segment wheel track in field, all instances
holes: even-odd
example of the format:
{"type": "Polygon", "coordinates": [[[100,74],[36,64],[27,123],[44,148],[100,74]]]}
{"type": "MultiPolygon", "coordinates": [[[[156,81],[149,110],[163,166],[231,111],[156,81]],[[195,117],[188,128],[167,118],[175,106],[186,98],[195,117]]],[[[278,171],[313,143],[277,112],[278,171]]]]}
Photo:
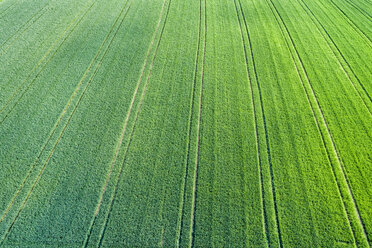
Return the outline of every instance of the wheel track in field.
{"type": "Polygon", "coordinates": [[[204,0],[204,40],[203,51],[202,66],[201,77],[199,97],[199,103],[198,118],[197,129],[196,152],[195,168],[193,178],[194,178],[193,185],[192,203],[191,216],[191,221],[190,225],[191,229],[189,238],[190,238],[190,247],[194,247],[195,241],[195,220],[196,204],[197,194],[198,178],[199,156],[200,147],[201,125],[201,117],[203,104],[202,99],[203,101],[203,85],[204,81],[205,63],[206,52],[207,36],[207,5],[206,0],[204,0]]]}
{"type": "Polygon", "coordinates": [[[372,22],[372,16],[365,11],[361,8],[353,3],[353,2],[349,0],[344,0],[347,2],[356,9],[371,22],[372,22]]]}
{"type": "Polygon", "coordinates": [[[247,48],[246,41],[243,32],[242,24],[239,15],[238,7],[235,0],[234,3],[240,30],[243,46],[245,62],[248,82],[249,82],[249,86],[252,97],[251,105],[252,105],[254,121],[255,138],[256,144],[257,165],[259,172],[259,178],[260,196],[262,212],[261,211],[261,216],[263,223],[264,233],[267,246],[270,244],[270,240],[268,230],[268,223],[266,213],[265,201],[263,181],[263,174],[261,166],[262,164],[260,154],[260,146],[258,138],[259,134],[257,124],[257,117],[256,106],[254,102],[254,96],[251,77],[248,64],[248,55],[246,50],[247,48]]]}
{"type": "MultiPolygon", "coordinates": [[[[304,73],[312,92],[316,102],[317,102],[315,95],[307,75],[307,73],[301,59],[300,60],[299,54],[295,46],[292,38],[289,33],[289,31],[282,18],[276,8],[270,0],[270,3],[266,0],[267,3],[270,8],[275,19],[280,29],[283,36],[288,38],[291,41],[292,47],[295,51],[297,59],[300,61],[301,67],[304,73]],[[281,22],[286,31],[285,32],[280,24],[281,22]],[[281,21],[279,21],[275,13],[278,15],[281,21]],[[273,7],[276,11],[274,13],[273,7]]],[[[332,161],[328,152],[325,140],[324,139],[323,133],[321,130],[320,125],[313,106],[311,102],[309,94],[306,89],[304,82],[301,76],[300,71],[295,61],[294,55],[290,47],[291,47],[287,39],[285,37],[285,41],[291,56],[292,60],[304,91],[309,105],[312,112],[313,117],[319,133],[322,139],[323,145],[327,153],[327,158],[330,163],[332,161]]],[[[353,230],[351,226],[349,216],[347,212],[345,204],[343,204],[343,209],[348,221],[350,229],[354,237],[353,230]]],[[[318,111],[321,111],[320,106],[318,105],[318,111]]],[[[340,190],[338,187],[339,194],[341,195],[340,190]]]]}
{"type": "Polygon", "coordinates": [[[68,110],[73,100],[81,87],[81,86],[91,70],[92,67],[100,54],[100,52],[104,46],[108,36],[112,30],[111,30],[104,41],[103,42],[97,52],[95,56],[92,60],[76,87],[73,93],[67,103],[67,104],[64,109],[61,113],[51,132],[34,162],[32,166],[28,172],[26,177],[23,182],[20,186],[19,189],[11,202],[6,210],[4,215],[1,217],[0,222],[1,223],[5,217],[5,216],[9,211],[9,209],[16,199],[15,199],[18,195],[27,181],[38,162],[51,139],[54,135],[62,120],[64,116],[68,110]]]}
{"type": "MultiPolygon", "coordinates": [[[[107,217],[105,218],[103,228],[100,235],[99,240],[98,246],[101,247],[106,229],[107,229],[108,221],[111,215],[112,210],[115,198],[117,194],[119,188],[119,184],[123,171],[130,145],[132,141],[138,118],[142,108],[142,104],[145,96],[146,94],[147,86],[151,76],[151,73],[156,56],[160,43],[161,39],[165,26],[169,11],[171,0],[169,1],[168,10],[165,19],[164,25],[163,25],[159,40],[156,48],[152,62],[150,66],[148,78],[147,79],[142,92],[140,101],[135,114],[134,124],[131,131],[129,135],[130,135],[128,144],[125,149],[123,163],[122,161],[122,165],[120,168],[119,175],[115,184],[114,191],[114,193],[111,198],[107,217]]],[[[166,3],[166,0],[163,2],[166,3]]]]}
{"type": "MultiPolygon", "coordinates": [[[[147,87],[150,79],[153,66],[166,24],[171,2],[171,0],[169,0],[167,11],[161,32],[159,38],[149,70],[149,73],[141,95],[141,98],[136,111],[134,119],[134,123],[131,131],[129,135],[129,140],[127,145],[125,148],[123,161],[119,169],[119,174],[115,183],[114,191],[110,199],[108,213],[104,220],[103,227],[100,233],[98,246],[101,246],[112,210],[115,198],[118,191],[119,185],[120,180],[123,173],[124,165],[126,161],[128,151],[131,143],[138,118],[141,111],[143,101],[146,94],[147,87]]],[[[160,26],[163,14],[166,4],[167,0],[164,0],[163,6],[161,12],[155,33],[148,52],[136,89],[133,95],[130,108],[128,111],[127,116],[124,122],[123,127],[122,133],[119,142],[119,146],[115,152],[115,156],[113,160],[117,161],[116,160],[119,154],[121,145],[123,141],[126,130],[127,125],[129,122],[129,118],[131,115],[134,104],[142,78],[144,74],[150,53],[157,34],[158,30],[160,26]]],[[[110,168],[109,174],[106,177],[106,181],[104,186],[98,203],[96,209],[88,234],[84,242],[83,247],[88,245],[93,226],[99,213],[105,191],[109,182],[110,178],[113,168],[110,168]]]]}
{"type": "Polygon", "coordinates": [[[188,120],[188,125],[186,150],[186,154],[184,163],[185,165],[183,182],[182,182],[180,198],[180,204],[178,220],[177,229],[177,237],[176,246],[180,248],[180,244],[182,237],[182,233],[183,229],[182,228],[184,221],[183,215],[185,210],[186,193],[187,187],[187,180],[189,177],[188,173],[190,156],[191,144],[191,138],[193,117],[194,107],[194,100],[196,97],[196,86],[198,79],[197,74],[198,76],[198,71],[199,57],[201,42],[201,36],[202,14],[202,7],[201,0],[199,0],[199,13],[198,36],[198,40],[196,52],[196,57],[194,74],[194,78],[192,88],[192,92],[190,102],[190,107],[189,112],[190,112],[188,120]]]}
{"type": "MultiPolygon", "coordinates": [[[[131,6],[129,6],[115,32],[108,45],[105,50],[101,50],[109,39],[110,35],[113,31],[115,26],[120,18],[128,2],[127,0],[123,8],[108,34],[97,52],[95,57],[86,71],[83,76],[64,110],[62,113],[51,134],[35,162],[33,166],[20,188],[17,192],[16,198],[19,194],[26,182],[37,163],[51,138],[52,137],[67,111],[83,82],[89,73],[91,68],[97,60],[100,54],[103,54],[95,68],[93,73],[89,79],[73,110],[68,119],[56,141],[48,157],[44,163],[42,168],[39,173],[35,181],[22,204],[16,216],[13,220],[4,237],[0,243],[0,247],[6,239],[12,228],[15,222],[24,208],[27,202],[43,173],[58,144],[67,128],[70,122],[85,94],[89,86],[93,80],[97,73],[106,55],[109,50],[111,45],[117,34],[131,6]]],[[[1,222],[9,211],[11,206],[7,208],[9,208],[0,221],[1,222]]],[[[11,205],[13,205],[15,199],[13,199],[11,205]]]]}
{"type": "MultiPolygon", "coordinates": [[[[334,153],[335,154],[345,182],[346,182],[348,193],[350,195],[357,217],[362,229],[364,238],[365,238],[369,247],[370,247],[368,238],[365,226],[360,215],[358,206],[353,195],[349,181],[345,172],[344,166],[338,152],[332,136],[322,111],[321,112],[323,120],[324,118],[324,123],[327,129],[327,131],[330,137],[334,153]]],[[[338,51],[349,68],[357,79],[370,101],[372,102],[372,100],[368,93],[355,74],[348,63],[335,43],[329,34],[321,23],[303,0],[297,0],[302,2],[310,12],[317,22],[323,29],[338,51]]],[[[342,67],[349,80],[353,85],[355,90],[359,93],[355,87],[349,76],[346,72],[339,59],[334,53],[335,56],[339,63],[342,67]]],[[[371,116],[372,115],[368,107],[364,101],[360,94],[359,95],[371,116]]],[[[326,38],[322,33],[324,39],[326,40],[329,47],[334,52],[326,38]]],[[[302,8],[306,11],[303,5],[302,8]]],[[[315,25],[315,22],[313,18],[312,19],[315,25]]],[[[319,110],[320,106],[318,102],[319,110]]]]}
{"type": "Polygon", "coordinates": [[[355,84],[351,78],[349,74],[337,55],[337,52],[342,58],[342,59],[346,64],[348,68],[352,73],[352,74],[357,80],[360,86],[363,90],[365,94],[372,103],[372,99],[357,76],[344,56],[341,51],[333,40],[331,36],[319,20],[308,6],[303,0],[297,0],[302,2],[303,3],[302,8],[307,12],[311,14],[313,23],[316,25],[319,31],[322,35],[324,39],[333,53],[343,71],[352,85],[354,89],[358,94],[370,114],[371,115],[372,115],[371,111],[369,109],[367,104],[356,87],[355,84]],[[336,49],[336,51],[333,49],[329,41],[330,40],[333,45],[336,49]],[[320,29],[318,25],[320,25],[321,29],[320,29]],[[324,34],[325,32],[326,36],[324,34]],[[307,9],[308,11],[305,10],[307,9]]]}
{"type": "MultiPolygon", "coordinates": [[[[312,221],[314,218],[314,212],[310,204],[311,201],[308,195],[308,189],[305,185],[304,174],[301,169],[296,170],[298,173],[301,186],[301,190],[305,193],[304,195],[303,202],[306,206],[307,209],[309,209],[308,217],[310,217],[312,221]]],[[[319,243],[317,239],[318,233],[318,232],[315,227],[315,224],[311,221],[309,226],[310,230],[310,234],[314,243],[314,246],[319,246],[319,243]]],[[[271,13],[275,18],[276,23],[278,27],[279,27],[284,38],[284,34],[282,28],[275,15],[268,1],[268,0],[265,1],[271,12],[271,13]]],[[[292,150],[295,151],[296,150],[296,146],[293,142],[291,145],[292,146],[292,150]]],[[[285,94],[281,91],[280,95],[285,98],[285,94]]],[[[293,128],[289,127],[290,133],[293,133],[293,128]]],[[[287,45],[287,41],[284,39],[285,41],[287,45]]],[[[296,159],[296,160],[298,164],[298,159],[296,159]]]]}
{"type": "MultiPolygon", "coordinates": [[[[140,75],[136,85],[126,117],[124,121],[118,144],[115,150],[115,154],[110,167],[108,174],[106,175],[106,179],[101,193],[99,198],[93,218],[89,227],[88,232],[83,245],[84,247],[88,247],[90,238],[100,210],[103,201],[104,195],[106,191],[111,178],[111,175],[113,171],[115,163],[116,162],[120,152],[120,149],[124,140],[125,135],[129,121],[130,117],[132,114],[133,109],[142,80],[145,73],[145,69],[147,68],[147,64],[159,29],[162,19],[163,14],[165,7],[166,0],[164,2],[160,14],[156,28],[154,33],[153,38],[147,51],[146,58],[142,67],[140,75]]],[[[131,137],[133,132],[135,131],[133,127],[129,135],[131,139],[131,137]]],[[[152,61],[152,65],[156,55],[156,51],[152,61]]],[[[137,120],[137,115],[135,120],[137,120]]],[[[116,182],[120,181],[120,179],[116,182]]],[[[139,109],[136,110],[139,111],[139,109]]]]}
{"type": "Polygon", "coordinates": [[[324,147],[327,153],[328,158],[337,186],[338,190],[344,210],[346,216],[348,220],[350,229],[354,239],[356,243],[355,232],[353,228],[351,223],[350,214],[346,206],[345,202],[338,177],[336,175],[335,169],[332,160],[330,152],[327,145],[326,138],[325,138],[315,110],[311,100],[310,101],[311,96],[316,106],[315,107],[318,111],[322,120],[321,122],[326,130],[326,135],[330,141],[332,148],[333,155],[336,157],[338,167],[341,172],[342,176],[341,181],[342,179],[346,187],[349,195],[353,204],[354,210],[361,228],[364,232],[364,236],[369,247],[368,239],[366,235],[365,228],[360,216],[359,212],[343,167],[334,142],[324,115],[309,79],[307,72],[293,40],[287,27],[284,21],[279,12],[271,0],[270,0],[271,4],[270,7],[274,15],[283,34],[283,36],[289,39],[285,39],[298,75],[310,106],[318,130],[321,136],[324,147]],[[299,62],[301,69],[305,76],[306,81],[310,89],[311,95],[309,93],[302,78],[300,71],[296,63],[296,57],[299,62]],[[291,46],[295,52],[295,56],[290,48],[291,46]],[[282,29],[281,22],[284,27],[285,31],[282,29]],[[277,16],[281,19],[280,24],[277,16]],[[277,15],[276,17],[275,12],[277,15]]]}
{"type": "Polygon", "coordinates": [[[368,37],[364,31],[360,29],[358,25],[356,25],[354,21],[332,0],[329,1],[336,7],[339,12],[341,12],[344,17],[344,19],[348,21],[351,25],[355,31],[357,31],[362,38],[366,39],[366,40],[370,47],[371,47],[372,40],[368,37]]]}
{"type": "Polygon", "coordinates": [[[0,45],[0,57],[17,41],[24,32],[25,32],[35,23],[47,12],[46,7],[53,1],[51,0],[47,2],[43,7],[36,11],[36,13],[34,14],[9,37],[1,44],[0,45]],[[12,43],[10,43],[4,50],[3,48],[10,40],[14,38],[15,36],[15,38],[12,43]],[[39,16],[38,14],[41,12],[41,13],[39,16]],[[22,31],[22,32],[19,31],[23,30],[22,31]]]}
{"type": "Polygon", "coordinates": [[[21,184],[20,184],[19,188],[16,193],[13,197],[12,200],[5,211],[0,219],[0,223],[3,221],[10,209],[14,203],[20,192],[28,180],[32,172],[36,166],[43,153],[50,141],[52,137],[55,133],[60,123],[71,103],[73,98],[76,94],[82,82],[85,78],[87,76],[88,70],[91,66],[92,66],[93,60],[84,74],[73,94],[69,100],[68,103],[63,111],[60,115],[49,136],[43,146],[37,157],[33,163],[25,178],[21,184]]]}
{"type": "Polygon", "coordinates": [[[304,6],[300,4],[303,9],[309,14],[309,11],[311,15],[310,17],[314,23],[317,27],[319,31],[322,35],[324,40],[327,42],[328,46],[333,53],[344,73],[347,77],[349,82],[350,82],[354,89],[358,94],[364,105],[367,109],[371,117],[372,114],[367,104],[359,91],[356,87],[355,84],[344,66],[337,55],[337,53],[341,56],[343,61],[346,63],[347,67],[352,73],[352,74],[357,80],[360,86],[363,90],[365,94],[368,98],[371,104],[372,100],[372,99],[368,93],[364,86],[357,76],[348,62],[344,56],[341,51],[333,40],[331,36],[315,15],[308,6],[303,0],[297,0],[302,2],[305,6],[304,8],[304,6]],[[330,40],[333,45],[336,49],[336,51],[333,49],[329,41],[330,40]],[[327,37],[322,33],[324,32],[327,36],[327,37]],[[318,25],[320,25],[321,29],[320,29],[318,25]],[[308,11],[305,10],[307,9],[308,11]],[[312,19],[311,16],[313,17],[312,19]]]}
{"type": "Polygon", "coordinates": [[[4,9],[0,14],[0,21],[7,13],[7,12],[14,8],[17,2],[18,1],[14,1],[11,5],[4,9]]]}
{"type": "Polygon", "coordinates": [[[80,23],[95,4],[97,0],[92,0],[88,8],[84,8],[73,20],[70,24],[62,33],[57,40],[56,39],[49,49],[39,61],[35,67],[32,70],[27,77],[21,84],[14,92],[12,96],[6,101],[5,105],[0,108],[0,115],[12,102],[14,98],[16,103],[5,113],[5,116],[0,119],[0,126],[8,116],[13,110],[28,90],[31,87],[38,77],[55,55],[75,29],[80,23]],[[32,74],[42,65],[41,69],[33,76],[32,74]],[[22,92],[21,96],[17,100],[15,98],[22,92]],[[28,79],[32,79],[31,82],[27,85],[28,79]],[[62,42],[58,44],[58,43],[62,38],[62,42]],[[42,66],[45,59],[46,63],[42,66]],[[67,32],[67,34],[63,39],[63,37],[67,32]],[[55,50],[53,53],[53,48],[55,50]]]}
{"type": "Polygon", "coordinates": [[[33,170],[37,164],[47,146],[54,135],[62,120],[64,116],[68,110],[73,100],[81,87],[81,86],[91,70],[92,67],[97,60],[97,59],[100,54],[100,52],[104,46],[105,42],[106,42],[108,37],[112,30],[110,30],[108,34],[98,50],[95,56],[84,73],[73,93],[67,103],[67,104],[64,109],[61,113],[49,136],[43,146],[37,157],[33,163],[32,167],[31,168],[28,172],[26,177],[23,182],[20,186],[19,189],[11,202],[6,210],[4,215],[0,218],[0,224],[4,219],[6,215],[9,211],[11,206],[14,202],[25,184],[30,176],[33,170]]]}
{"type": "Polygon", "coordinates": [[[253,67],[258,90],[259,94],[259,98],[262,115],[264,131],[265,133],[265,137],[267,149],[266,150],[268,158],[270,173],[270,181],[273,198],[275,217],[276,227],[278,235],[279,247],[283,247],[282,235],[281,232],[278,214],[278,210],[276,194],[274,176],[273,172],[273,168],[270,148],[269,139],[266,121],[266,117],[265,115],[262,97],[260,82],[258,79],[258,75],[256,70],[256,66],[253,52],[251,39],[249,33],[249,31],[244,12],[240,0],[239,1],[240,9],[241,11],[248,39],[253,67]]]}

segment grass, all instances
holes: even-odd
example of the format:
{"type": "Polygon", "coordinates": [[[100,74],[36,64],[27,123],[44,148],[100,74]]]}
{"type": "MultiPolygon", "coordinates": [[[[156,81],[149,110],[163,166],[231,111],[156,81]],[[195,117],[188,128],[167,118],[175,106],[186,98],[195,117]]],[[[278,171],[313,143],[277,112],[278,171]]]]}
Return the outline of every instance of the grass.
{"type": "Polygon", "coordinates": [[[370,247],[372,238],[371,138],[372,20],[370,2],[362,0],[295,0],[208,0],[192,1],[170,0],[99,0],[75,1],[35,0],[0,0],[0,246],[5,247],[175,247],[370,247]]]}

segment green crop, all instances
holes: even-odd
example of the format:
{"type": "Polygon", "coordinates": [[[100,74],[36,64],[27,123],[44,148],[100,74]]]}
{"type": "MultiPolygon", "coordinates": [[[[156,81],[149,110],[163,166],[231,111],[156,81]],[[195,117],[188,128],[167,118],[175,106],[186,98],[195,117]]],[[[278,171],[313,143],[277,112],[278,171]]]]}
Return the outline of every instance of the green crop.
{"type": "Polygon", "coordinates": [[[363,0],[198,0],[88,0],[82,1],[64,0],[0,0],[0,247],[370,247],[372,238],[372,138],[372,4],[363,0]]]}

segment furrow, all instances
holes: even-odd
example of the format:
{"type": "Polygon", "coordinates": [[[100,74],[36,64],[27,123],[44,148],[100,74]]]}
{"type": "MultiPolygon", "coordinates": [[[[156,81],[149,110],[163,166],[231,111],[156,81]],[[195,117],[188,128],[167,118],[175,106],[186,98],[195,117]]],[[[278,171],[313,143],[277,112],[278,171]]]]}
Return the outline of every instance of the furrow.
{"type": "MultiPolygon", "coordinates": [[[[134,119],[134,123],[131,131],[129,135],[129,140],[127,145],[125,149],[123,162],[122,162],[119,170],[119,174],[115,183],[114,191],[111,197],[108,212],[103,224],[103,227],[99,239],[98,246],[101,247],[105,233],[111,214],[113,206],[119,187],[120,180],[122,176],[124,167],[129,149],[133,136],[138,118],[141,111],[142,105],[146,92],[149,81],[151,77],[151,73],[155,59],[156,59],[157,52],[161,42],[162,37],[166,24],[168,16],[171,3],[172,0],[170,0],[168,6],[163,25],[160,34],[159,38],[149,70],[149,73],[141,95],[140,101],[137,108],[134,119]]],[[[157,32],[161,22],[163,13],[166,5],[166,0],[164,0],[163,6],[161,12],[155,33],[149,49],[147,57],[145,61],[143,69],[141,73],[140,78],[133,96],[130,108],[127,115],[122,133],[122,138],[124,138],[125,131],[131,114],[134,103],[138,90],[140,83],[144,74],[144,72],[152,46],[155,40],[157,32]]]]}
{"type": "MultiPolygon", "coordinates": [[[[111,46],[112,43],[119,29],[122,22],[121,22],[118,28],[113,36],[110,41],[100,60],[95,69],[83,91],[78,100],[64,127],[52,149],[40,172],[31,188],[21,206],[16,216],[13,220],[11,224],[0,243],[0,245],[2,245],[6,239],[10,232],[14,224],[20,215],[25,206],[26,206],[27,202],[41,177],[48,163],[60,141],[68,126],[71,120],[82,100],[89,86],[93,80],[99,69],[102,64],[103,60],[111,46]]],[[[112,31],[112,29],[111,29],[104,42],[106,42],[109,36],[112,31]]]]}
{"type": "Polygon", "coordinates": [[[86,15],[91,9],[96,2],[96,0],[93,0],[92,4],[86,9],[77,15],[76,17],[52,45],[42,58],[39,61],[21,85],[17,89],[13,94],[6,102],[4,106],[0,110],[0,114],[8,107],[17,96],[18,94],[22,93],[20,97],[16,99],[14,105],[10,109],[0,121],[1,125],[7,117],[12,111],[18,103],[23,96],[36,80],[37,78],[45,68],[67,39],[72,33],[86,15]],[[41,66],[41,68],[32,78],[32,74],[41,66]],[[30,83],[26,85],[29,79],[32,79],[30,83]],[[45,64],[42,66],[43,63],[45,59],[47,59],[45,64]],[[62,41],[59,45],[58,43],[62,38],[62,41]],[[51,57],[48,55],[52,52],[51,57]],[[63,37],[67,32],[67,34],[63,39],[63,37]],[[54,52],[53,51],[54,48],[56,48],[54,52]]]}
{"type": "Polygon", "coordinates": [[[294,56],[290,47],[294,49],[296,57],[299,62],[302,72],[304,73],[307,84],[310,90],[310,94],[305,86],[300,73],[298,69],[297,64],[294,62],[305,92],[309,103],[312,110],[315,121],[318,129],[321,135],[323,144],[327,152],[328,158],[332,168],[332,171],[338,187],[338,191],[342,200],[343,207],[351,229],[353,236],[354,240],[356,241],[355,231],[351,223],[350,215],[349,211],[346,206],[345,200],[341,189],[340,183],[335,170],[335,166],[332,161],[329,149],[327,149],[327,144],[325,136],[327,136],[330,141],[332,148],[332,152],[335,157],[337,161],[337,165],[342,174],[342,183],[346,185],[348,193],[353,205],[355,213],[357,216],[359,224],[369,247],[368,239],[365,230],[365,228],[362,221],[354,198],[341,161],[334,142],[324,115],[314,91],[307,73],[301,58],[298,52],[294,42],[286,25],[277,9],[271,0],[270,1],[272,6],[279,17],[286,31],[284,36],[288,38],[290,40],[291,46],[288,44],[287,38],[286,40],[288,46],[291,52],[291,55],[294,60],[294,56]],[[321,118],[321,122],[324,127],[327,133],[324,135],[320,124],[316,114],[310,98],[315,102],[315,107],[321,118]]]}
{"type": "Polygon", "coordinates": [[[201,44],[201,36],[202,14],[202,5],[200,0],[199,3],[200,8],[199,11],[198,39],[196,54],[195,68],[194,73],[194,79],[192,87],[192,94],[190,100],[190,105],[188,122],[188,126],[186,150],[185,162],[184,176],[181,188],[180,206],[180,210],[178,219],[177,232],[177,238],[176,247],[180,247],[181,238],[183,229],[182,228],[184,220],[183,215],[185,209],[186,191],[187,186],[186,182],[189,177],[188,173],[190,158],[191,140],[192,124],[193,120],[194,104],[194,100],[196,97],[196,88],[198,71],[199,57],[199,53],[201,44]]]}
{"type": "MultiPolygon", "coordinates": [[[[265,200],[263,182],[263,174],[262,170],[261,165],[260,147],[258,139],[259,133],[258,134],[257,119],[256,106],[254,100],[254,96],[251,76],[249,70],[247,49],[246,41],[243,32],[241,21],[239,16],[238,9],[236,2],[236,0],[234,0],[235,7],[239,24],[240,31],[242,40],[245,60],[247,76],[249,84],[250,92],[252,96],[252,100],[251,103],[253,111],[254,123],[255,136],[257,161],[258,161],[257,165],[259,172],[259,180],[260,178],[259,185],[261,190],[260,193],[262,212],[262,216],[261,216],[263,223],[265,237],[267,245],[269,245],[270,241],[268,231],[269,230],[268,225],[265,206],[265,200]]],[[[239,2],[241,8],[241,4],[239,0],[239,2]]]]}

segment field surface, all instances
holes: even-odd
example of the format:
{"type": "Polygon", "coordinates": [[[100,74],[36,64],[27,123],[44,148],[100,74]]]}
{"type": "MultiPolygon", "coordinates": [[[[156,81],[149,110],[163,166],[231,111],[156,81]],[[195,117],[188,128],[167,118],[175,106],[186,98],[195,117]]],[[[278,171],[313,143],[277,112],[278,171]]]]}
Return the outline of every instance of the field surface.
{"type": "Polygon", "coordinates": [[[1,0],[0,5],[0,247],[292,247],[372,247],[372,0],[47,0],[1,0]]]}

